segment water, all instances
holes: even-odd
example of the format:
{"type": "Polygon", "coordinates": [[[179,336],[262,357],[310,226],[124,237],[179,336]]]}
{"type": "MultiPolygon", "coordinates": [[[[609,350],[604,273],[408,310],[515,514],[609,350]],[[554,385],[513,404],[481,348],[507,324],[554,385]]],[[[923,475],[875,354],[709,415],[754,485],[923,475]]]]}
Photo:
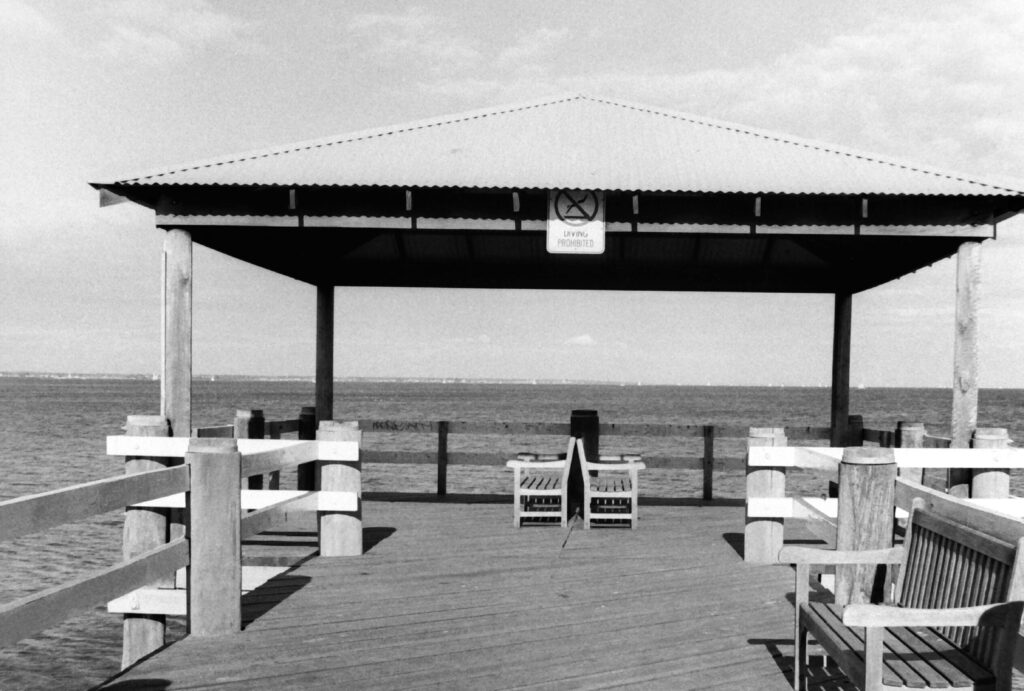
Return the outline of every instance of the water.
{"type": "MultiPolygon", "coordinates": [[[[618,422],[771,426],[827,426],[829,414],[829,389],[815,388],[715,387],[389,383],[357,382],[338,384],[334,411],[338,419],[458,420],[471,421],[566,421],[572,409],[597,409],[603,422],[618,422]]],[[[105,456],[105,436],[121,433],[127,415],[158,413],[159,384],[142,380],[70,380],[0,377],[0,500],[122,474],[122,459],[105,456]]],[[[119,618],[96,607],[57,627],[0,652],[0,689],[85,689],[117,672],[120,662],[121,627],[119,618]]],[[[7,602],[120,560],[121,513],[114,513],[0,545],[3,575],[0,581],[0,602],[7,602]]],[[[312,382],[196,381],[194,391],[193,425],[227,424],[238,408],[263,408],[267,419],[293,418],[315,399],[312,382]]],[[[930,389],[868,389],[852,391],[851,410],[863,414],[868,428],[893,429],[897,420],[922,421],[932,434],[945,434],[949,425],[950,392],[930,389]]],[[[1009,427],[1011,438],[1024,439],[1024,390],[986,390],[981,393],[979,418],[984,426],[1009,427]]],[[[436,475],[433,466],[370,466],[363,469],[366,490],[433,491],[436,475]]],[[[509,476],[501,468],[449,467],[449,492],[509,492],[509,476]]],[[[561,439],[451,436],[450,450],[514,451],[529,448],[558,451],[561,439]]],[[[699,497],[700,479],[698,474],[651,469],[641,483],[645,494],[699,497]]],[[[699,441],[606,438],[602,440],[602,452],[636,451],[700,456],[699,441]]],[[[368,446],[393,449],[436,449],[435,435],[384,435],[365,439],[368,446]]],[[[716,477],[716,496],[743,496],[740,478],[716,477]]],[[[742,441],[716,443],[716,457],[740,455],[742,441]]],[[[1015,492],[1024,495],[1015,478],[1015,492]]]]}

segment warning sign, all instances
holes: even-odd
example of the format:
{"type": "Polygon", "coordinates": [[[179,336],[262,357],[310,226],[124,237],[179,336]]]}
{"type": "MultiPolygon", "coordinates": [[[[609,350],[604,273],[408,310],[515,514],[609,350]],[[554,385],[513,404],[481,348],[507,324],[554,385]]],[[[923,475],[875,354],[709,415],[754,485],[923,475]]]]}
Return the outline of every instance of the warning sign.
{"type": "Polygon", "coordinates": [[[549,191],[549,208],[547,224],[547,252],[552,253],[601,254],[605,251],[605,213],[604,194],[600,191],[574,190],[549,191]]]}

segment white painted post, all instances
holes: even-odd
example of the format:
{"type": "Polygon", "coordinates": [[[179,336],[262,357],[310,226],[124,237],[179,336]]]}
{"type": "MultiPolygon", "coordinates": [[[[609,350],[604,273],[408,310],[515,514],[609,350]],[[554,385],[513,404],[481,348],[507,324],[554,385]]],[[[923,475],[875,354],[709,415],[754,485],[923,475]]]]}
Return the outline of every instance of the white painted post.
{"type": "MultiPolygon", "coordinates": [[[[776,563],[779,551],[783,545],[784,518],[751,518],[748,514],[745,518],[744,547],[744,561],[754,563],[776,563]]],[[[780,498],[785,496],[785,468],[777,467],[751,467],[748,463],[746,471],[746,496],[748,500],[755,498],[780,498]]],[[[750,428],[748,442],[748,447],[761,446],[786,446],[785,428],[750,428]]]]}
{"type": "Polygon", "coordinates": [[[185,461],[191,465],[191,486],[187,502],[189,514],[190,564],[188,568],[188,633],[197,636],[213,636],[241,631],[240,463],[236,440],[224,438],[191,439],[185,461]]]}
{"type": "MultiPolygon", "coordinates": [[[[363,535],[361,510],[361,461],[317,461],[317,489],[325,491],[338,491],[355,492],[360,498],[359,504],[355,512],[318,512],[320,555],[325,557],[340,556],[357,556],[363,554],[363,535]]],[[[328,441],[361,441],[361,433],[356,422],[340,422],[327,420],[319,423],[317,439],[328,441]]]]}

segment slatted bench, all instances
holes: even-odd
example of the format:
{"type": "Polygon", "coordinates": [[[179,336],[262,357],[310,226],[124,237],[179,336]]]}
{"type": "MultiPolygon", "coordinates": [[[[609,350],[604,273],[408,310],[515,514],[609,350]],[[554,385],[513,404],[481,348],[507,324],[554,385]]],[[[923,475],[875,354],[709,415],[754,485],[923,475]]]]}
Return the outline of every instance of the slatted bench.
{"type": "Polygon", "coordinates": [[[518,528],[525,522],[541,522],[557,520],[561,527],[566,527],[568,522],[568,504],[567,489],[572,453],[577,441],[576,437],[570,437],[566,454],[541,455],[532,453],[520,453],[516,459],[507,461],[506,466],[514,470],[513,487],[513,497],[514,525],[518,528]]]}
{"type": "Polygon", "coordinates": [[[859,688],[869,691],[912,688],[936,689],[959,688],[1010,691],[1014,646],[1024,604],[1024,564],[1021,559],[1023,538],[1014,545],[924,509],[920,500],[916,500],[910,515],[904,544],[887,550],[840,551],[791,546],[782,548],[779,561],[796,565],[794,668],[793,688],[801,690],[806,673],[808,633],[859,688]],[[899,573],[890,604],[849,604],[844,609],[830,603],[809,601],[811,565],[899,564],[899,573]]]}

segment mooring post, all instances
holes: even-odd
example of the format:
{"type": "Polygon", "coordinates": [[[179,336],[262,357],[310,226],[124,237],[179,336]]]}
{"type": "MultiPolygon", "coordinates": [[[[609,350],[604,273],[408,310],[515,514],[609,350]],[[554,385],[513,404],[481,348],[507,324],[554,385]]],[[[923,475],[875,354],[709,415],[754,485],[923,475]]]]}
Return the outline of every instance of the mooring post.
{"type": "MultiPolygon", "coordinates": [[[[899,421],[895,433],[897,448],[923,448],[926,429],[923,423],[899,421]]],[[[924,468],[898,468],[898,476],[907,480],[918,483],[924,483],[924,468]]]]}
{"type": "MultiPolygon", "coordinates": [[[[971,477],[971,498],[1005,498],[1010,496],[1009,470],[995,467],[984,469],[973,469],[971,477]]],[[[979,428],[974,431],[972,444],[973,448],[982,449],[990,449],[1009,448],[1010,441],[1007,428],[979,428]]]]}
{"type": "MultiPolygon", "coordinates": [[[[166,508],[126,508],[123,532],[123,559],[128,560],[169,541],[169,512],[166,508]]],[[[123,642],[122,669],[127,668],[142,658],[159,649],[165,644],[166,620],[165,615],[125,614],[123,624],[123,642]]],[[[125,431],[127,436],[162,437],[170,436],[169,420],[160,416],[128,415],[125,431]]],[[[125,474],[134,474],[168,467],[173,459],[165,458],[125,457],[125,474]]],[[[173,585],[173,577],[161,580],[160,585],[173,585]]]]}
{"type": "MultiPolygon", "coordinates": [[[[317,415],[315,406],[303,406],[299,416],[298,439],[303,440],[315,440],[317,433],[317,415]]],[[[315,483],[315,462],[299,464],[296,471],[297,475],[297,490],[313,491],[315,483]]]]}
{"type": "Polygon", "coordinates": [[[846,437],[845,446],[852,447],[856,447],[863,446],[864,424],[862,415],[849,415],[846,430],[846,437]]]}
{"type": "MultiPolygon", "coordinates": [[[[779,550],[783,547],[784,518],[773,518],[749,517],[749,510],[745,519],[744,542],[744,561],[752,563],[777,563],[779,550]]],[[[785,467],[751,467],[748,462],[746,469],[746,494],[749,508],[749,499],[758,498],[783,498],[785,494],[785,467]]],[[[758,446],[786,446],[785,428],[753,428],[749,429],[748,448],[758,446]]]]}
{"type": "MultiPolygon", "coordinates": [[[[582,439],[583,443],[583,450],[589,462],[596,462],[599,458],[599,445],[600,427],[598,412],[594,410],[573,410],[570,419],[570,436],[582,439]]],[[[567,460],[571,464],[568,482],[568,515],[570,519],[577,511],[583,516],[584,490],[583,483],[589,479],[584,478],[578,452],[574,449],[572,458],[567,460]]]]}
{"type": "Polygon", "coordinates": [[[714,425],[705,425],[702,427],[703,447],[703,456],[702,460],[703,478],[703,501],[711,501],[713,497],[714,444],[714,425]]]}
{"type": "Polygon", "coordinates": [[[191,439],[186,459],[191,467],[191,485],[187,500],[189,515],[190,563],[188,569],[188,631],[193,636],[212,636],[241,631],[241,580],[240,501],[241,455],[237,452],[237,440],[225,438],[191,439]]]}
{"type": "MultiPolygon", "coordinates": [[[[263,439],[265,434],[265,419],[262,409],[254,409],[250,410],[237,410],[234,422],[235,432],[233,436],[237,439],[263,439]]],[[[247,485],[248,489],[258,490],[263,488],[263,479],[262,475],[249,476],[247,485]]]]}
{"type": "MultiPolygon", "coordinates": [[[[360,556],[363,552],[363,537],[361,507],[361,461],[351,461],[317,461],[318,477],[317,487],[323,491],[333,491],[354,492],[360,499],[355,512],[318,511],[318,525],[320,556],[360,556]]],[[[356,422],[320,421],[317,440],[328,441],[361,441],[361,432],[356,422]]]]}
{"type": "MultiPolygon", "coordinates": [[[[839,491],[836,550],[862,550],[883,549],[892,546],[895,497],[896,462],[893,449],[870,447],[845,448],[839,467],[839,491]]],[[[836,567],[835,598],[836,605],[870,602],[872,593],[884,582],[884,568],[873,565],[841,565],[836,567]]]]}

